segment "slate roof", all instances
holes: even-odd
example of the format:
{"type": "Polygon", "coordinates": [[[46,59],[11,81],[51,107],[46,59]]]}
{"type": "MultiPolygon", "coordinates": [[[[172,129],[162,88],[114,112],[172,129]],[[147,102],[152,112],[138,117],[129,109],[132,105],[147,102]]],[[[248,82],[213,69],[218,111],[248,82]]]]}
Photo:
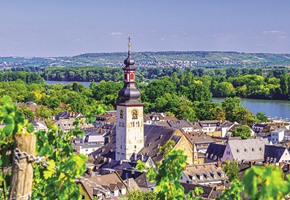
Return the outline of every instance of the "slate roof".
{"type": "Polygon", "coordinates": [[[193,144],[193,143],[198,144],[210,143],[214,143],[213,139],[211,137],[204,133],[195,133],[187,134],[188,133],[184,134],[189,141],[193,144]]]}
{"type": "Polygon", "coordinates": [[[65,112],[62,112],[56,115],[55,118],[57,120],[61,119],[61,118],[65,119],[69,119],[70,117],[74,117],[72,118],[76,117],[80,117],[80,114],[79,114],[75,112],[63,111],[65,112]]]}
{"type": "Polygon", "coordinates": [[[168,124],[169,124],[171,128],[178,129],[184,128],[187,127],[192,127],[193,125],[189,122],[186,120],[168,120],[168,124]]]}
{"type": "Polygon", "coordinates": [[[167,121],[155,121],[154,123],[158,126],[163,126],[170,127],[170,126],[167,121]]]}
{"type": "Polygon", "coordinates": [[[285,147],[270,145],[265,145],[264,158],[264,160],[271,163],[274,162],[279,162],[279,161],[284,153],[286,149],[285,147]]]}
{"type": "Polygon", "coordinates": [[[105,136],[109,138],[109,142],[107,144],[95,151],[90,154],[91,155],[95,158],[99,156],[100,156],[113,159],[114,160],[115,160],[115,156],[116,142],[116,127],[114,126],[110,131],[109,130],[105,136]]]}
{"type": "Polygon", "coordinates": [[[217,160],[223,156],[226,146],[226,145],[211,143],[208,147],[206,153],[206,158],[217,161],[217,160]]]}
{"type": "Polygon", "coordinates": [[[233,158],[233,159],[237,159],[239,161],[263,161],[264,159],[264,153],[265,145],[267,145],[269,143],[267,139],[245,139],[243,140],[229,140],[227,145],[230,147],[233,158]]]}
{"type": "Polygon", "coordinates": [[[150,121],[148,120],[155,121],[159,121],[174,120],[179,120],[176,117],[168,115],[164,113],[158,113],[152,112],[154,113],[146,114],[144,116],[144,121],[150,121]]]}
{"type": "Polygon", "coordinates": [[[157,147],[164,146],[168,140],[173,140],[176,144],[181,138],[181,136],[177,136],[173,134],[177,131],[174,129],[162,126],[146,125],[144,127],[145,143],[144,147],[140,150],[139,154],[149,155],[152,159],[154,162],[158,162],[162,160],[163,156],[159,152],[159,148],[157,147]]]}
{"type": "Polygon", "coordinates": [[[197,183],[197,184],[209,182],[224,181],[222,182],[228,181],[228,178],[222,168],[217,166],[216,164],[204,164],[200,165],[187,165],[185,169],[182,174],[186,176],[188,180],[192,180],[192,183],[197,183]]]}
{"type": "MultiPolygon", "coordinates": [[[[128,189],[127,188],[125,184],[121,178],[116,174],[118,173],[110,173],[112,174],[99,175],[87,178],[81,178],[77,181],[80,183],[84,186],[84,188],[87,192],[91,199],[93,199],[93,195],[101,192],[103,194],[110,190],[111,194],[112,195],[113,195],[114,190],[120,190],[124,188],[128,189]]],[[[110,196],[110,199],[118,199],[114,197],[114,196],[110,196]]]]}
{"type": "MultiPolygon", "coordinates": [[[[158,162],[162,160],[162,154],[159,153],[159,146],[164,146],[168,140],[173,140],[176,144],[181,138],[181,136],[178,136],[174,135],[174,134],[176,130],[168,127],[151,125],[144,125],[144,132],[145,138],[144,147],[137,153],[140,154],[147,155],[151,157],[154,162],[158,162]]],[[[95,158],[97,156],[101,156],[110,158],[115,159],[116,139],[116,127],[114,127],[106,136],[110,138],[110,139],[109,143],[105,145],[101,148],[90,154],[95,158]]]]}

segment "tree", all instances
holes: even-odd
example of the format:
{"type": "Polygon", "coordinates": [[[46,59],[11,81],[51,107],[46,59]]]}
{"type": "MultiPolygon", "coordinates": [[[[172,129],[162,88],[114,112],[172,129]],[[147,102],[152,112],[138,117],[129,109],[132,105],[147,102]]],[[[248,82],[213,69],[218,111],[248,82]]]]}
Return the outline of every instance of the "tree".
{"type": "Polygon", "coordinates": [[[268,120],[268,119],[267,115],[261,112],[257,112],[256,117],[259,121],[260,122],[267,122],[268,120]]]}
{"type": "Polygon", "coordinates": [[[227,160],[222,164],[222,168],[228,177],[230,181],[233,181],[235,179],[239,179],[239,175],[240,169],[239,169],[237,161],[232,161],[232,162],[227,160]]]}
{"type": "Polygon", "coordinates": [[[242,139],[246,139],[250,137],[252,132],[251,128],[250,127],[246,125],[244,125],[236,127],[233,131],[233,136],[236,137],[241,137],[242,139]]]}
{"type": "Polygon", "coordinates": [[[200,82],[193,84],[188,87],[190,88],[188,98],[192,101],[210,101],[212,97],[212,93],[210,92],[209,87],[207,87],[203,84],[200,82]]]}
{"type": "Polygon", "coordinates": [[[221,200],[228,200],[226,199],[242,200],[241,193],[243,193],[246,199],[253,199],[262,200],[267,199],[271,200],[278,199],[286,199],[286,195],[290,193],[290,187],[289,176],[286,177],[286,180],[284,180],[283,172],[281,168],[271,165],[266,166],[255,166],[247,170],[246,171],[241,182],[237,180],[231,181],[231,185],[228,189],[224,190],[221,196],[216,199],[221,200]]]}
{"type": "Polygon", "coordinates": [[[149,191],[141,192],[140,190],[136,190],[132,192],[129,192],[129,194],[127,196],[129,200],[153,200],[157,199],[155,197],[155,195],[153,191],[149,191]]]}
{"type": "Polygon", "coordinates": [[[148,176],[149,176],[151,180],[155,180],[156,182],[156,199],[184,199],[185,197],[184,193],[184,189],[180,182],[179,181],[182,172],[186,165],[186,157],[183,152],[182,150],[172,150],[168,155],[168,157],[163,160],[161,164],[158,168],[157,172],[154,171],[156,170],[151,170],[148,172],[148,176]]]}

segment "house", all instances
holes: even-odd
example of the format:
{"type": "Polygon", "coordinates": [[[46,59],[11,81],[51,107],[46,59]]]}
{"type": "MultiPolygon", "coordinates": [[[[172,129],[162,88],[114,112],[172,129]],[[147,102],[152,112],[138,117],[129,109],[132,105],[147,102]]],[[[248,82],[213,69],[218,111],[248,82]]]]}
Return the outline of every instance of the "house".
{"type": "MultiPolygon", "coordinates": [[[[59,118],[59,120],[55,121],[54,124],[56,124],[60,129],[61,130],[64,132],[69,132],[67,131],[74,130],[75,128],[75,126],[73,124],[75,120],[75,118],[71,118],[73,117],[69,118],[59,118]]],[[[79,126],[80,129],[85,129],[92,128],[95,127],[91,124],[89,124],[85,122],[85,118],[82,118],[83,124],[82,122],[79,126]]]]}
{"type": "Polygon", "coordinates": [[[36,112],[37,104],[33,102],[24,102],[26,103],[22,102],[21,103],[17,103],[18,106],[21,107],[25,106],[30,110],[33,112],[36,112]]]}
{"type": "Polygon", "coordinates": [[[223,156],[226,146],[227,145],[219,144],[211,143],[208,147],[206,152],[205,161],[206,162],[215,162],[221,159],[223,156]]]}
{"type": "Polygon", "coordinates": [[[77,118],[81,117],[81,114],[74,112],[65,111],[60,113],[55,116],[55,120],[64,119],[75,118],[77,118]]]}
{"type": "Polygon", "coordinates": [[[225,137],[232,136],[232,133],[234,129],[238,126],[240,126],[240,124],[236,122],[232,122],[226,121],[225,122],[221,124],[221,126],[217,129],[221,131],[221,137],[225,137]]]}
{"type": "Polygon", "coordinates": [[[280,122],[271,122],[267,123],[259,123],[255,124],[252,126],[252,130],[256,133],[257,136],[263,137],[265,138],[270,137],[271,131],[273,131],[277,129],[284,128],[282,129],[286,129],[284,123],[280,122]]]}
{"type": "Polygon", "coordinates": [[[179,129],[184,131],[185,132],[189,132],[187,133],[193,132],[193,125],[189,122],[186,120],[169,120],[167,121],[170,127],[174,129],[179,129]]]}
{"type": "Polygon", "coordinates": [[[270,140],[273,144],[280,142],[282,142],[284,139],[286,129],[279,128],[273,131],[271,131],[270,140]]]}
{"type": "Polygon", "coordinates": [[[93,124],[97,127],[98,127],[108,124],[114,124],[116,121],[116,112],[115,110],[113,111],[107,111],[101,115],[100,116],[96,116],[96,120],[93,124]]]}
{"type": "Polygon", "coordinates": [[[77,144],[72,144],[72,146],[75,152],[80,153],[87,155],[88,155],[93,152],[102,147],[103,145],[104,144],[88,143],[81,143],[77,144]]]}
{"type": "Polygon", "coordinates": [[[204,133],[198,132],[200,133],[184,133],[184,134],[193,147],[193,164],[203,164],[204,162],[205,154],[209,145],[214,142],[212,138],[204,133]]]}
{"type": "Polygon", "coordinates": [[[122,197],[126,195],[128,190],[126,185],[124,182],[117,173],[113,172],[113,173],[102,175],[98,175],[86,178],[82,177],[77,180],[77,184],[79,185],[82,197],[85,199],[93,200],[94,198],[101,199],[117,199],[122,197]]]}
{"type": "Polygon", "coordinates": [[[31,123],[33,124],[34,128],[34,132],[40,131],[44,131],[46,132],[48,131],[48,127],[46,125],[44,121],[32,120],[31,123]]]}
{"type": "Polygon", "coordinates": [[[169,120],[173,121],[178,120],[176,117],[168,115],[164,113],[158,113],[152,112],[154,113],[146,114],[144,116],[144,124],[150,125],[152,124],[156,124],[156,122],[167,122],[169,120]]]}
{"type": "Polygon", "coordinates": [[[214,132],[220,127],[222,122],[219,120],[202,120],[204,121],[200,121],[198,122],[201,127],[202,127],[202,131],[207,133],[214,132]]]}
{"type": "Polygon", "coordinates": [[[225,173],[221,167],[220,162],[218,163],[220,164],[211,164],[213,163],[198,165],[188,165],[182,173],[180,180],[183,182],[201,185],[214,185],[212,184],[218,185],[222,185],[228,182],[228,178],[225,173]]]}
{"type": "Polygon", "coordinates": [[[235,160],[239,162],[260,162],[264,161],[264,153],[265,145],[269,144],[268,140],[260,138],[261,139],[255,139],[235,140],[229,140],[225,148],[224,153],[221,159],[221,161],[223,161],[227,160],[231,161],[235,160]]]}
{"type": "Polygon", "coordinates": [[[290,156],[289,152],[287,148],[281,146],[269,145],[265,145],[264,161],[268,163],[272,163],[278,165],[280,164],[278,163],[290,163],[290,156]]]}
{"type": "MultiPolygon", "coordinates": [[[[185,155],[187,155],[187,163],[192,165],[192,146],[191,144],[180,130],[173,129],[168,127],[152,125],[144,125],[144,132],[145,138],[144,147],[140,151],[135,153],[149,156],[155,163],[160,162],[163,158],[162,152],[160,152],[159,147],[164,146],[169,140],[173,140],[175,143],[174,149],[180,149],[184,151],[185,155]]],[[[109,142],[107,143],[101,148],[90,154],[96,159],[99,156],[115,159],[116,139],[116,128],[114,128],[105,136],[109,142]]]]}

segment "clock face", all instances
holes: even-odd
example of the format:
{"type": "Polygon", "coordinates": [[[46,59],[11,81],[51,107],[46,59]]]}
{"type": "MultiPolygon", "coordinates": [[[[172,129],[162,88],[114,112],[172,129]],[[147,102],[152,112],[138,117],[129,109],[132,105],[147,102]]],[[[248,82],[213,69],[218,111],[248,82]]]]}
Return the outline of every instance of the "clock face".
{"type": "Polygon", "coordinates": [[[132,119],[138,119],[138,110],[137,109],[133,109],[132,112],[132,119]]]}
{"type": "Polygon", "coordinates": [[[120,113],[120,118],[123,118],[124,112],[121,108],[120,113]]]}

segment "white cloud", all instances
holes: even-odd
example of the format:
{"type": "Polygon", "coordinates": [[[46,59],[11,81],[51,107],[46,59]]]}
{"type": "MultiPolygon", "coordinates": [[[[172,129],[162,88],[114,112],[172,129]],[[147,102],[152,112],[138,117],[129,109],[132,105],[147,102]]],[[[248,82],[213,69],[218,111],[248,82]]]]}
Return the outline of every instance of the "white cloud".
{"type": "Polygon", "coordinates": [[[282,34],[283,32],[282,31],[274,30],[266,30],[262,32],[264,33],[262,34],[282,34]]]}
{"type": "Polygon", "coordinates": [[[115,36],[120,36],[125,35],[123,33],[119,32],[112,32],[108,35],[115,36]]]}

